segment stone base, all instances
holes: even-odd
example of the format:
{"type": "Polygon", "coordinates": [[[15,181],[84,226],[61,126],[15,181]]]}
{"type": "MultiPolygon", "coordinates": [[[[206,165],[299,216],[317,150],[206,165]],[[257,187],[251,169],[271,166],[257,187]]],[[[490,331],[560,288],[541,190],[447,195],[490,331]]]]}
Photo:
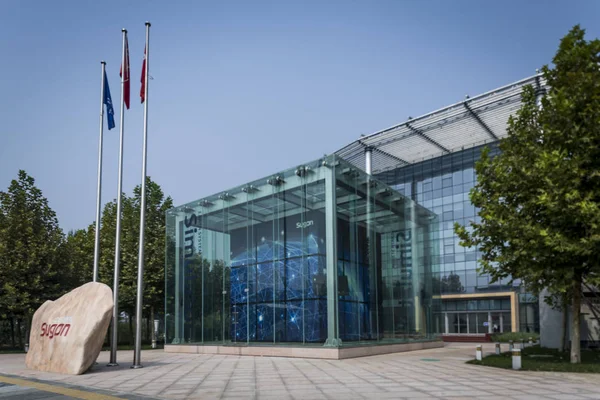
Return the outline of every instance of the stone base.
{"type": "Polygon", "coordinates": [[[386,344],[360,345],[353,346],[349,345],[337,348],[328,347],[290,346],[274,345],[270,346],[266,345],[254,345],[246,346],[199,344],[165,345],[164,351],[170,353],[215,354],[228,355],[263,356],[301,358],[330,359],[336,360],[392,353],[403,352],[444,347],[443,341],[423,341],[418,342],[386,344]]]}

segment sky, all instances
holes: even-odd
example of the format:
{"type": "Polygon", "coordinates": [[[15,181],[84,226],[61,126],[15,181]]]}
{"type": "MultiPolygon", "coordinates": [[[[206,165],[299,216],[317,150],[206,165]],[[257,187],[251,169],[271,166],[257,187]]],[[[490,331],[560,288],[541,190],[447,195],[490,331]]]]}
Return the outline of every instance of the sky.
{"type": "Polygon", "coordinates": [[[144,45],[144,21],[151,21],[148,144],[148,174],[180,205],[330,154],[360,137],[456,102],[533,75],[540,66],[550,63],[562,36],[576,23],[586,29],[588,38],[600,37],[600,2],[595,0],[411,1],[76,1],[52,1],[2,0],[0,4],[0,126],[0,190],[5,190],[21,168],[33,176],[54,210],[64,231],[87,227],[95,219],[100,99],[101,60],[105,60],[118,128],[104,131],[103,204],[117,197],[120,86],[121,28],[128,28],[132,83],[131,109],[125,111],[123,191],[129,194],[141,181],[143,110],[138,93],[144,45]]]}

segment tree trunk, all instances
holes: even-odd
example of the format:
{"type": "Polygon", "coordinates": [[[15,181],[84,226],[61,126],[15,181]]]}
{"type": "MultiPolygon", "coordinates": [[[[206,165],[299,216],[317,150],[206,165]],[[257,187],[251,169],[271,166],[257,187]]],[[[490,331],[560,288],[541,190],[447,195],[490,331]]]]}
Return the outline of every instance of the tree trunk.
{"type": "Polygon", "coordinates": [[[17,319],[17,326],[18,338],[18,342],[19,348],[23,348],[22,333],[21,324],[21,320],[19,319],[17,319]]]}
{"type": "Polygon", "coordinates": [[[559,347],[559,351],[563,352],[566,348],[568,329],[568,303],[566,295],[563,295],[561,308],[562,310],[562,330],[561,341],[559,347]]]}
{"type": "Polygon", "coordinates": [[[582,291],[581,288],[581,278],[577,276],[573,280],[573,296],[572,307],[571,330],[571,348],[570,359],[571,363],[576,364],[581,362],[580,351],[580,322],[581,300],[582,291]]]}
{"type": "Polygon", "coordinates": [[[28,347],[29,344],[30,338],[31,325],[33,316],[27,316],[25,320],[26,324],[25,329],[25,343],[28,347]]]}
{"type": "Polygon", "coordinates": [[[129,315],[129,325],[130,341],[130,345],[132,346],[134,345],[134,341],[133,322],[133,317],[130,313],[129,315]]]}
{"type": "Polygon", "coordinates": [[[15,338],[14,325],[14,317],[12,317],[10,318],[11,332],[11,340],[12,348],[15,348],[16,346],[15,338]]]}
{"type": "Polygon", "coordinates": [[[156,346],[156,342],[155,338],[156,338],[155,334],[154,323],[154,308],[155,307],[151,306],[150,313],[150,324],[151,330],[150,328],[151,338],[152,348],[155,348],[156,346]]]}

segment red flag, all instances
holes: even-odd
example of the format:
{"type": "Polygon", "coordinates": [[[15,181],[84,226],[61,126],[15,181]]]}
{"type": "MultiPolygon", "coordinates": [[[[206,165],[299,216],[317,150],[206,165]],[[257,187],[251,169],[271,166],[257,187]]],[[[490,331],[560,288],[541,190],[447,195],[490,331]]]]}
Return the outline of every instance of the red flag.
{"type": "Polygon", "coordinates": [[[146,70],[146,47],[144,50],[144,56],[142,68],[141,79],[141,86],[140,93],[141,103],[144,103],[145,99],[145,90],[146,70]]]}
{"type": "Polygon", "coordinates": [[[128,110],[130,107],[130,68],[129,53],[127,36],[125,36],[124,58],[124,62],[125,66],[121,65],[120,75],[123,79],[124,84],[123,91],[124,102],[128,110]]]}

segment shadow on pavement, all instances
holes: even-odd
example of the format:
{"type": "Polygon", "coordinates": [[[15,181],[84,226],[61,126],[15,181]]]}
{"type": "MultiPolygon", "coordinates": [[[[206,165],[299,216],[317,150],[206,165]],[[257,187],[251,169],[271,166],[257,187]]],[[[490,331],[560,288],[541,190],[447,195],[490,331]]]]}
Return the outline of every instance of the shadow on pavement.
{"type": "MultiPolygon", "coordinates": [[[[122,362],[117,366],[113,366],[109,367],[104,363],[98,363],[97,365],[93,365],[89,370],[84,373],[84,375],[88,375],[101,373],[105,373],[117,371],[135,371],[131,367],[131,362],[122,362]]],[[[142,363],[143,368],[137,369],[142,371],[148,368],[164,365],[168,364],[168,363],[157,361],[148,361],[142,363]]]]}

